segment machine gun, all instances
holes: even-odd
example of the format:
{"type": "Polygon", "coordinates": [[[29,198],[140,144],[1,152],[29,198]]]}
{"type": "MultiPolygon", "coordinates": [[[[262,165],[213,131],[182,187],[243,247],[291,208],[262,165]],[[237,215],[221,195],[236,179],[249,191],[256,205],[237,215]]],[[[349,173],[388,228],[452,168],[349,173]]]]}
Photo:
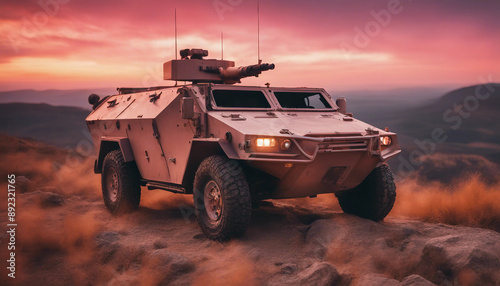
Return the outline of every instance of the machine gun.
{"type": "Polygon", "coordinates": [[[239,83],[242,78],[260,75],[264,71],[275,69],[275,65],[266,63],[239,67],[235,67],[234,61],[210,59],[203,59],[203,57],[208,56],[208,51],[201,49],[185,49],[180,51],[182,60],[174,60],[164,63],[164,80],[186,81],[190,81],[194,83],[199,83],[203,82],[210,83],[219,83],[230,84],[239,83]]]}
{"type": "Polygon", "coordinates": [[[219,67],[219,74],[224,83],[239,83],[241,78],[253,76],[257,77],[262,71],[273,70],[276,66],[273,64],[269,64],[265,63],[263,64],[259,64],[240,67],[237,68],[233,67],[229,67],[225,69],[219,67]]]}

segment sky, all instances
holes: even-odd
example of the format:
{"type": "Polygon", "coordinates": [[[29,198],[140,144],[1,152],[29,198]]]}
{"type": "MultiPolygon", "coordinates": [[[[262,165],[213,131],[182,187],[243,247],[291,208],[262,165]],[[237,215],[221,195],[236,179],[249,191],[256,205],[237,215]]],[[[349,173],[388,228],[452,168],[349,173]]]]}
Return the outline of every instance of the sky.
{"type": "MultiPolygon", "coordinates": [[[[318,1],[280,0],[260,0],[260,56],[263,62],[276,63],[276,69],[263,73],[260,77],[241,80],[248,85],[299,86],[320,87],[337,90],[355,90],[442,86],[457,87],[491,81],[500,82],[500,1],[450,0],[322,0],[318,1]]],[[[166,1],[108,0],[2,0],[0,4],[0,90],[106,88],[122,86],[151,86],[172,84],[163,80],[162,64],[175,57],[174,22],[175,9],[177,16],[178,49],[201,48],[209,50],[209,58],[221,58],[221,33],[224,33],[224,59],[236,61],[236,66],[255,64],[258,59],[257,0],[216,0],[166,1]]]]}

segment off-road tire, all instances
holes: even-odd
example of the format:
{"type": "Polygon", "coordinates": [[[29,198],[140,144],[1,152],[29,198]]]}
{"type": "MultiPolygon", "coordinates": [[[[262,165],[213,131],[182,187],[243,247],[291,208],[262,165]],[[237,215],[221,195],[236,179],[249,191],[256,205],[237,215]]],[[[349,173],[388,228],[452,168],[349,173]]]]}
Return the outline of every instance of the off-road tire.
{"type": "Polygon", "coordinates": [[[376,221],[383,220],[390,212],[394,204],[396,196],[396,188],[392,172],[387,165],[383,165],[374,169],[361,184],[355,188],[336,195],[343,212],[356,215],[360,217],[376,221]]]}
{"type": "Polygon", "coordinates": [[[114,215],[131,212],[139,207],[141,193],[140,180],[140,175],[135,162],[124,162],[123,156],[120,150],[115,150],[108,153],[104,159],[101,177],[101,181],[104,203],[109,212],[114,215]],[[110,183],[111,180],[115,183],[110,183]]]}
{"type": "Polygon", "coordinates": [[[195,176],[193,190],[193,196],[196,216],[199,225],[205,235],[212,240],[221,241],[226,241],[232,238],[243,235],[250,221],[251,215],[252,203],[248,183],[241,167],[238,162],[226,158],[221,156],[211,156],[201,162],[195,176]],[[207,205],[210,195],[213,190],[219,194],[217,202],[220,207],[220,211],[216,212],[207,205]]]}

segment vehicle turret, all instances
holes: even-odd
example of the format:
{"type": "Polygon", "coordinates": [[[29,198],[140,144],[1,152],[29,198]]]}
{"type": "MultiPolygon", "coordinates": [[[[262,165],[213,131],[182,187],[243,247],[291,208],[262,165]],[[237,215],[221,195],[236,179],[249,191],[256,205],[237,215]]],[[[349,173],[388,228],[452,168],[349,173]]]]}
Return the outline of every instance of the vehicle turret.
{"type": "Polygon", "coordinates": [[[164,63],[164,79],[178,81],[190,81],[194,83],[219,83],[230,84],[239,83],[242,78],[256,76],[256,77],[264,71],[275,69],[275,64],[262,63],[247,66],[235,67],[234,61],[210,59],[204,59],[208,54],[208,50],[198,49],[184,49],[180,51],[181,60],[172,60],[164,63]]]}

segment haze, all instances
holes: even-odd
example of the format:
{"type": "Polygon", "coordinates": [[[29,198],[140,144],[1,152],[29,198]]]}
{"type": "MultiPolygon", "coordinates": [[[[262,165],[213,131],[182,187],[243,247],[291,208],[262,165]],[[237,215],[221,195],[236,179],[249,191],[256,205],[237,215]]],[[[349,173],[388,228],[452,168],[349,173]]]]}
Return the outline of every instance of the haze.
{"type": "MultiPolygon", "coordinates": [[[[274,62],[278,68],[258,78],[248,79],[243,83],[263,85],[268,82],[275,86],[316,86],[338,90],[383,89],[424,86],[456,87],[500,80],[498,50],[500,43],[499,1],[413,1],[409,0],[359,1],[260,1],[260,51],[263,62],[274,62]]],[[[178,48],[202,48],[210,50],[209,58],[221,58],[220,35],[224,32],[224,58],[236,61],[237,65],[255,64],[257,60],[257,0],[171,1],[101,1],[51,0],[31,1],[2,1],[0,12],[0,32],[3,36],[0,42],[0,90],[33,89],[65,89],[163,85],[169,83],[162,80],[162,63],[174,57],[174,9],[177,8],[178,48]]]]}

